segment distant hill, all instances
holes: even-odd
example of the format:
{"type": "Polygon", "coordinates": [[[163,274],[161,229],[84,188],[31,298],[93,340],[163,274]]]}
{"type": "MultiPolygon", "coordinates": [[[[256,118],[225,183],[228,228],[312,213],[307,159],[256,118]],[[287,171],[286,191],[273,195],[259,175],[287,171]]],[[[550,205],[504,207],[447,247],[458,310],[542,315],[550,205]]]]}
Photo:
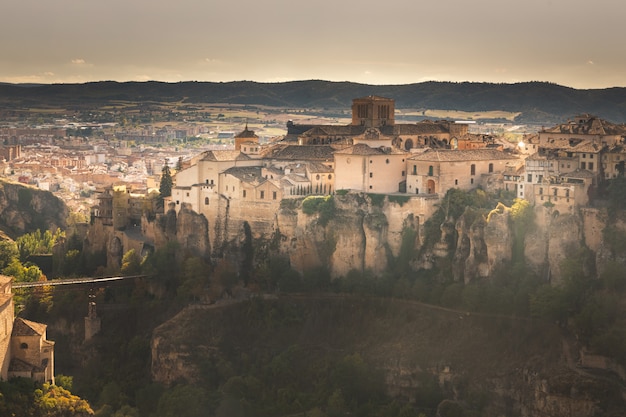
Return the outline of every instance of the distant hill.
{"type": "Polygon", "coordinates": [[[397,108],[455,110],[472,111],[502,110],[523,113],[517,118],[524,123],[550,123],[561,122],[579,113],[589,113],[615,123],[626,123],[626,88],[619,87],[603,89],[580,90],[544,82],[529,82],[512,84],[432,82],[401,85],[370,85],[347,82],[335,82],[315,80],[278,83],[263,83],[244,81],[220,83],[210,82],[181,82],[177,83],[151,82],[128,82],[122,83],[110,81],[79,84],[56,84],[46,85],[24,84],[0,84],[0,107],[46,105],[101,105],[113,100],[138,102],[155,101],[184,101],[190,103],[223,103],[305,108],[338,108],[349,109],[353,98],[370,95],[377,95],[395,99],[397,108]]]}

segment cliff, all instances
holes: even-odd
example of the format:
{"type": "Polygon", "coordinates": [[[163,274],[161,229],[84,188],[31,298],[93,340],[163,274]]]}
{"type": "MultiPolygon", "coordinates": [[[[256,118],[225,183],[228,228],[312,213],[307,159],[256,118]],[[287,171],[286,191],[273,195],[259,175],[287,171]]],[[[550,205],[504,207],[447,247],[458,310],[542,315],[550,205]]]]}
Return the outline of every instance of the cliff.
{"type": "Polygon", "coordinates": [[[65,229],[69,211],[65,203],[50,192],[41,190],[32,186],[0,180],[0,228],[8,235],[13,238],[39,229],[43,231],[48,230],[65,229]]]}
{"type": "MultiPolygon", "coordinates": [[[[435,197],[388,196],[365,194],[334,195],[326,207],[308,211],[303,208],[304,200],[289,200],[263,225],[237,217],[207,219],[184,206],[176,213],[173,207],[155,220],[143,219],[139,249],[146,244],[160,248],[168,242],[177,242],[185,251],[207,259],[212,256],[227,257],[237,266],[241,261],[240,246],[244,239],[244,222],[248,225],[255,243],[256,263],[262,263],[267,255],[267,249],[289,259],[291,267],[300,272],[320,266],[326,266],[333,277],[345,276],[351,271],[369,271],[378,276],[389,269],[390,263],[407,253],[413,270],[427,270],[442,262],[450,264],[454,280],[467,283],[490,277],[496,270],[512,260],[516,236],[509,209],[501,204],[487,216],[481,212],[468,207],[457,219],[449,216],[433,227],[440,229],[439,241],[432,244],[427,241],[425,224],[439,208],[440,200],[435,197]],[[210,230],[222,223],[229,224],[209,242],[210,230]]],[[[524,230],[523,255],[526,263],[539,277],[557,284],[562,281],[561,266],[563,260],[576,256],[583,250],[591,250],[597,258],[590,275],[599,276],[605,260],[621,260],[607,244],[603,236],[608,219],[605,209],[586,208],[576,212],[559,214],[543,206],[532,207],[534,221],[524,230]]],[[[133,238],[119,236],[128,232],[115,232],[97,225],[91,232],[92,247],[107,250],[110,261],[118,263],[123,253],[132,247],[133,238]]],[[[626,222],[617,221],[610,226],[626,234],[626,222]]]]}

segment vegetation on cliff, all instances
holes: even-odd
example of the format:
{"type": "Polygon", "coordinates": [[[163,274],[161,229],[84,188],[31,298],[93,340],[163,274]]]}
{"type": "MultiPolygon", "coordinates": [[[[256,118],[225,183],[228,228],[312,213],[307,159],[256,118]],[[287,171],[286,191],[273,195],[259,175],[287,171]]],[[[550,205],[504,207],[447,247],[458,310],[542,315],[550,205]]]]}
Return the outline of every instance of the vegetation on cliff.
{"type": "MultiPolygon", "coordinates": [[[[133,275],[141,272],[151,277],[94,292],[95,301],[104,310],[102,332],[84,345],[79,334],[51,329],[49,337],[57,342],[59,371],[75,376],[76,393],[91,401],[98,416],[137,415],[154,417],[216,415],[287,415],[306,412],[310,415],[329,416],[352,414],[390,416],[435,415],[487,415],[507,401],[490,397],[495,390],[493,380],[474,380],[463,370],[453,382],[444,382],[440,367],[451,361],[457,369],[490,363],[489,357],[476,356],[487,343],[513,353],[498,362],[517,361],[526,344],[543,345],[532,354],[562,355],[561,331],[567,341],[626,364],[626,312],[620,300],[626,290],[619,248],[598,279],[590,251],[572,252],[562,264],[563,284],[555,287],[525,264],[523,248],[535,222],[533,207],[509,195],[453,190],[444,198],[432,218],[419,230],[407,223],[402,230],[400,247],[395,256],[388,250],[388,270],[379,275],[367,270],[353,270],[333,280],[325,265],[298,273],[272,242],[256,240],[244,224],[240,247],[231,247],[218,261],[195,256],[174,240],[143,257],[133,250],[126,251],[119,267],[115,270],[101,258],[84,253],[73,237],[64,240],[64,271],[72,275],[88,269],[133,275]],[[411,394],[391,389],[389,365],[370,349],[383,345],[385,354],[396,355],[444,336],[423,332],[426,323],[415,318],[423,313],[409,308],[394,312],[393,320],[382,314],[394,303],[413,306],[420,302],[430,304],[428,308],[455,319],[445,321],[434,312],[427,319],[442,326],[451,339],[441,340],[439,346],[453,345],[462,328],[451,323],[480,319],[482,324],[465,330],[490,334],[481,347],[471,344],[468,355],[428,362],[426,352],[412,358],[418,369],[410,382],[411,394]],[[484,279],[458,280],[452,265],[462,231],[482,227],[495,220],[506,221],[513,234],[513,255],[484,279]],[[186,320],[169,322],[155,333],[167,347],[167,356],[158,363],[171,362],[175,370],[151,368],[151,339],[154,329],[188,306],[186,320]],[[294,302],[262,301],[261,294],[276,294],[289,300],[289,293],[298,293],[306,299],[325,298],[335,300],[339,307],[322,302],[303,309],[294,302]],[[408,343],[390,344],[383,334],[368,333],[373,327],[418,335],[408,343]],[[430,250],[438,245],[447,249],[440,258],[430,257],[430,250]],[[341,313],[322,321],[325,313],[340,307],[341,313]],[[228,301],[239,298],[251,300],[228,305],[228,301]],[[399,320],[418,326],[409,331],[399,320]],[[429,268],[423,268],[425,257],[433,261],[429,268]],[[344,323],[333,329],[331,323],[344,323]]],[[[80,322],[86,314],[87,298],[85,293],[56,290],[44,296],[33,295],[24,312],[28,317],[49,321],[80,322]]],[[[283,203],[280,210],[302,211],[315,219],[318,227],[331,229],[342,206],[338,196],[283,203]]],[[[589,404],[609,411],[621,406],[618,381],[586,375],[585,381],[605,396],[585,397],[589,404]]],[[[384,199],[371,195],[373,209],[362,221],[382,227],[384,199]]],[[[563,392],[580,382],[575,369],[565,366],[557,381],[563,392]]],[[[522,368],[544,378],[545,364],[526,363],[522,368]]],[[[521,414],[518,409],[506,411],[511,415],[521,414]]]]}

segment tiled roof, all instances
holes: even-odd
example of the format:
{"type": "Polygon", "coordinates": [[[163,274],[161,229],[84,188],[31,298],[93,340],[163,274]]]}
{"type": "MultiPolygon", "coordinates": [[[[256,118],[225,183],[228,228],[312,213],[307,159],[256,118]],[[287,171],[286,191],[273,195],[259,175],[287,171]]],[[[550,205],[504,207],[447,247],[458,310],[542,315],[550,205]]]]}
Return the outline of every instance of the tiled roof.
{"type": "Polygon", "coordinates": [[[414,135],[437,134],[445,134],[449,133],[448,122],[443,122],[423,121],[415,124],[396,124],[392,126],[385,126],[381,127],[381,133],[388,135],[414,135]]]}
{"type": "Polygon", "coordinates": [[[263,157],[267,159],[294,160],[307,160],[332,161],[335,148],[329,145],[289,145],[279,144],[272,147],[265,151],[263,157]]]}
{"type": "Polygon", "coordinates": [[[310,162],[307,164],[310,172],[315,173],[332,173],[333,169],[330,167],[324,164],[317,162],[310,162]]]}
{"type": "Polygon", "coordinates": [[[40,336],[44,334],[47,326],[44,324],[31,321],[19,317],[15,319],[13,329],[12,336],[40,336]]]}
{"type": "Polygon", "coordinates": [[[576,117],[575,120],[546,129],[542,132],[551,133],[565,133],[576,134],[599,135],[626,135],[626,126],[622,125],[617,125],[588,114],[584,114],[576,117]]]}
{"type": "Polygon", "coordinates": [[[360,143],[356,145],[334,152],[338,154],[359,155],[383,155],[386,153],[382,149],[378,148],[373,148],[364,143],[360,143]]]}
{"type": "Polygon", "coordinates": [[[261,174],[261,167],[232,167],[225,170],[223,174],[228,174],[233,176],[239,179],[244,182],[251,183],[255,183],[259,184],[265,182],[266,180],[261,174]]]}
{"type": "Polygon", "coordinates": [[[252,159],[247,155],[238,150],[212,150],[205,153],[202,159],[204,161],[212,161],[219,162],[224,161],[247,160],[252,159]]]}
{"type": "Polygon", "coordinates": [[[491,160],[500,160],[517,159],[516,157],[498,150],[492,149],[473,149],[471,150],[430,150],[419,155],[413,156],[409,159],[417,161],[438,161],[443,162],[466,161],[491,160]]]}
{"type": "Polygon", "coordinates": [[[590,141],[586,141],[576,146],[571,150],[574,152],[598,153],[603,150],[603,146],[597,145],[599,144],[588,142],[590,141]]]}

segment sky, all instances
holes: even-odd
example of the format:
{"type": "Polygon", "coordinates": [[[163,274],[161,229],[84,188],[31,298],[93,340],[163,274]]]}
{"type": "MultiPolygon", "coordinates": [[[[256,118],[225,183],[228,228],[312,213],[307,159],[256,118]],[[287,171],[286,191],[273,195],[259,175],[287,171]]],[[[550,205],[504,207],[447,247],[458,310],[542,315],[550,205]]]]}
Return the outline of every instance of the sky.
{"type": "Polygon", "coordinates": [[[0,0],[0,82],[19,83],[80,83],[105,80],[126,81],[240,81],[277,82],[315,79],[373,84],[405,84],[434,81],[514,83],[528,81],[545,81],[580,89],[626,87],[626,3],[622,0],[430,0],[222,0],[0,0]]]}

